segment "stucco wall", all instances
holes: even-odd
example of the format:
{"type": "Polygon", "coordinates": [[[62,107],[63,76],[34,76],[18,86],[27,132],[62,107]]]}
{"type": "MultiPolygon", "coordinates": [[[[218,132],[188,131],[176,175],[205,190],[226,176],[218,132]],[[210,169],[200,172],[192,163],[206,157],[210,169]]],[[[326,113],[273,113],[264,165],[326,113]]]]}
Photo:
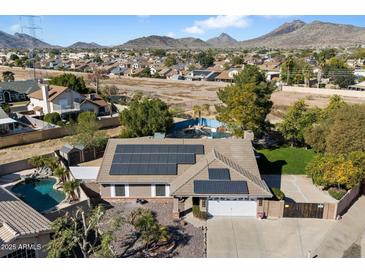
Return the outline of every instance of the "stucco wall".
{"type": "MultiPolygon", "coordinates": [[[[50,139],[59,138],[66,136],[70,134],[70,132],[67,128],[63,127],[55,128],[44,130],[34,131],[23,133],[16,134],[5,136],[0,137],[0,148],[3,148],[12,146],[28,144],[42,141],[50,139]]],[[[116,127],[120,125],[119,119],[117,116],[112,118],[105,118],[98,121],[100,128],[116,127]]]]}

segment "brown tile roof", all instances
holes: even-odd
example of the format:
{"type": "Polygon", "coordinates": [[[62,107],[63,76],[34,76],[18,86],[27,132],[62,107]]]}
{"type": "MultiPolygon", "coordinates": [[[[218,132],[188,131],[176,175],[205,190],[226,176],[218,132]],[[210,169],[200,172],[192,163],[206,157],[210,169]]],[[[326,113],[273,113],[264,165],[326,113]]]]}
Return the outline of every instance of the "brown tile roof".
{"type": "Polygon", "coordinates": [[[88,102],[92,103],[100,107],[105,107],[109,105],[107,102],[98,95],[97,96],[96,94],[94,99],[84,98],[84,101],[81,103],[88,102]]]}
{"type": "Polygon", "coordinates": [[[154,182],[171,183],[171,193],[174,195],[194,195],[193,188],[193,178],[204,179],[208,179],[208,167],[222,167],[229,168],[232,175],[232,179],[238,179],[247,181],[250,195],[265,197],[271,197],[271,193],[265,182],[262,181],[250,140],[236,139],[160,139],[155,139],[149,137],[120,139],[110,139],[106,148],[100,170],[97,178],[97,182],[102,184],[115,183],[125,183],[142,184],[154,182]],[[196,164],[192,165],[186,164],[178,164],[177,175],[154,175],[152,178],[151,175],[109,175],[110,170],[116,147],[119,144],[200,144],[204,145],[204,155],[196,155],[196,164]]]}
{"type": "MultiPolygon", "coordinates": [[[[68,87],[58,86],[51,85],[50,87],[49,85],[49,101],[52,101],[57,97],[64,92],[69,89],[68,87]]],[[[42,91],[42,89],[41,88],[36,91],[29,94],[28,96],[39,100],[43,100],[42,91]]]]}
{"type": "Polygon", "coordinates": [[[6,242],[18,237],[31,235],[41,233],[47,233],[51,231],[50,225],[50,221],[42,215],[22,201],[9,191],[2,187],[0,187],[0,242],[6,242]]]}

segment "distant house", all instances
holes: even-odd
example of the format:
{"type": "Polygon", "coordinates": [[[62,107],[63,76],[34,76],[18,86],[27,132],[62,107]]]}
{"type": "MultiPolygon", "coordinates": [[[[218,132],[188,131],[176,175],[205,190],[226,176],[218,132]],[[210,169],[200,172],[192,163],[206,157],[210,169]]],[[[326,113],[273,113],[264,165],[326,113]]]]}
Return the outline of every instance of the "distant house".
{"type": "Polygon", "coordinates": [[[235,68],[231,68],[228,70],[222,71],[215,79],[216,81],[227,82],[233,82],[234,78],[234,76],[238,74],[240,70],[241,69],[235,68]]]}
{"type": "Polygon", "coordinates": [[[43,84],[40,89],[28,95],[30,99],[30,102],[28,106],[28,111],[34,111],[38,115],[44,115],[48,113],[55,112],[61,114],[84,111],[91,111],[97,114],[97,116],[109,114],[109,110],[108,103],[106,102],[100,97],[94,94],[90,94],[85,96],[69,88],[61,86],[50,86],[43,84]]]}
{"type": "Polygon", "coordinates": [[[365,91],[365,81],[359,83],[358,84],[352,85],[351,84],[348,88],[352,90],[363,91],[365,91]]]}
{"type": "Polygon", "coordinates": [[[39,89],[38,82],[34,80],[26,80],[24,81],[18,81],[0,82],[0,103],[16,102],[17,101],[27,100],[27,95],[39,89]]]}
{"type": "Polygon", "coordinates": [[[90,111],[96,113],[97,116],[109,115],[110,113],[110,105],[103,99],[98,95],[96,94],[87,94],[82,100],[81,104],[80,105],[80,110],[83,111],[90,111]]]}
{"type": "Polygon", "coordinates": [[[0,135],[2,135],[10,133],[16,130],[16,127],[17,121],[16,121],[8,116],[0,106],[0,135]]]}
{"type": "Polygon", "coordinates": [[[200,80],[209,81],[214,81],[217,76],[220,73],[208,70],[193,70],[189,72],[185,77],[187,80],[196,81],[202,81],[200,80]]]}
{"type": "Polygon", "coordinates": [[[67,87],[59,86],[50,86],[43,84],[38,90],[34,92],[29,94],[30,102],[28,106],[28,111],[34,111],[38,115],[44,115],[53,112],[57,112],[61,114],[65,113],[76,112],[80,112],[80,105],[82,98],[81,94],[67,87]]]}
{"type": "Polygon", "coordinates": [[[0,246],[11,246],[15,248],[0,248],[0,258],[37,258],[46,257],[45,245],[49,242],[51,231],[50,221],[41,214],[26,204],[9,191],[2,187],[0,187],[0,246]],[[32,246],[35,248],[24,248],[24,246],[32,246]]]}
{"type": "Polygon", "coordinates": [[[109,75],[112,76],[119,76],[127,74],[128,70],[129,69],[125,67],[121,67],[119,66],[114,68],[110,71],[109,75]]]}

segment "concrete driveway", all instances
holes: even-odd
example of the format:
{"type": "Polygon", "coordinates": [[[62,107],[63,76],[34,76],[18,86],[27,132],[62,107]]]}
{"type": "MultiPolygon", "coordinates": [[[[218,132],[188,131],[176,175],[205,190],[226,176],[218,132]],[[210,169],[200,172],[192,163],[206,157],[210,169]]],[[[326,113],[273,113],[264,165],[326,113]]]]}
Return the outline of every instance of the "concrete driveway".
{"type": "Polygon", "coordinates": [[[296,202],[311,203],[323,203],[327,202],[331,203],[335,203],[338,201],[333,198],[326,192],[321,190],[313,184],[311,179],[304,175],[261,175],[269,187],[273,187],[280,188],[284,193],[287,198],[296,202]]]}
{"type": "Polygon", "coordinates": [[[267,220],[259,220],[255,218],[229,217],[216,217],[207,221],[207,256],[213,258],[217,257],[230,258],[274,258],[278,257],[287,258],[295,258],[308,257],[308,251],[315,250],[319,242],[336,222],[332,220],[308,219],[289,219],[267,220]]]}

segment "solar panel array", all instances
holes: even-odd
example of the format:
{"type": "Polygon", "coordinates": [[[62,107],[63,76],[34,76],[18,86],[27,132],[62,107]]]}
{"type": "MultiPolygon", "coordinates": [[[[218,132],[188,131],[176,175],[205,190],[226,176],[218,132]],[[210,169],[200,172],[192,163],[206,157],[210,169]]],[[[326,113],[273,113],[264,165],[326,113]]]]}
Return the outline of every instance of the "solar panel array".
{"type": "Polygon", "coordinates": [[[109,174],[112,175],[176,175],[177,173],[177,165],[175,164],[112,164],[109,174]]]}
{"type": "Polygon", "coordinates": [[[225,168],[209,168],[208,170],[209,180],[230,180],[230,173],[229,169],[225,168]]]}
{"type": "Polygon", "coordinates": [[[127,153],[123,154],[121,153],[119,154],[115,154],[113,159],[113,163],[127,163],[125,164],[132,163],[165,163],[186,164],[195,164],[195,154],[190,153],[183,154],[151,153],[127,153]]]}
{"type": "Polygon", "coordinates": [[[213,194],[248,194],[248,190],[247,183],[246,181],[239,181],[219,180],[195,180],[194,183],[194,192],[197,194],[208,194],[206,195],[213,194]]]}
{"type": "Polygon", "coordinates": [[[117,145],[115,153],[169,153],[182,154],[187,153],[200,154],[204,154],[204,145],[194,144],[125,144],[121,145],[117,145]]]}
{"type": "Polygon", "coordinates": [[[122,145],[117,145],[109,174],[112,175],[177,175],[177,164],[196,164],[196,154],[204,154],[204,145],[162,144],[124,144],[122,145]]]}

